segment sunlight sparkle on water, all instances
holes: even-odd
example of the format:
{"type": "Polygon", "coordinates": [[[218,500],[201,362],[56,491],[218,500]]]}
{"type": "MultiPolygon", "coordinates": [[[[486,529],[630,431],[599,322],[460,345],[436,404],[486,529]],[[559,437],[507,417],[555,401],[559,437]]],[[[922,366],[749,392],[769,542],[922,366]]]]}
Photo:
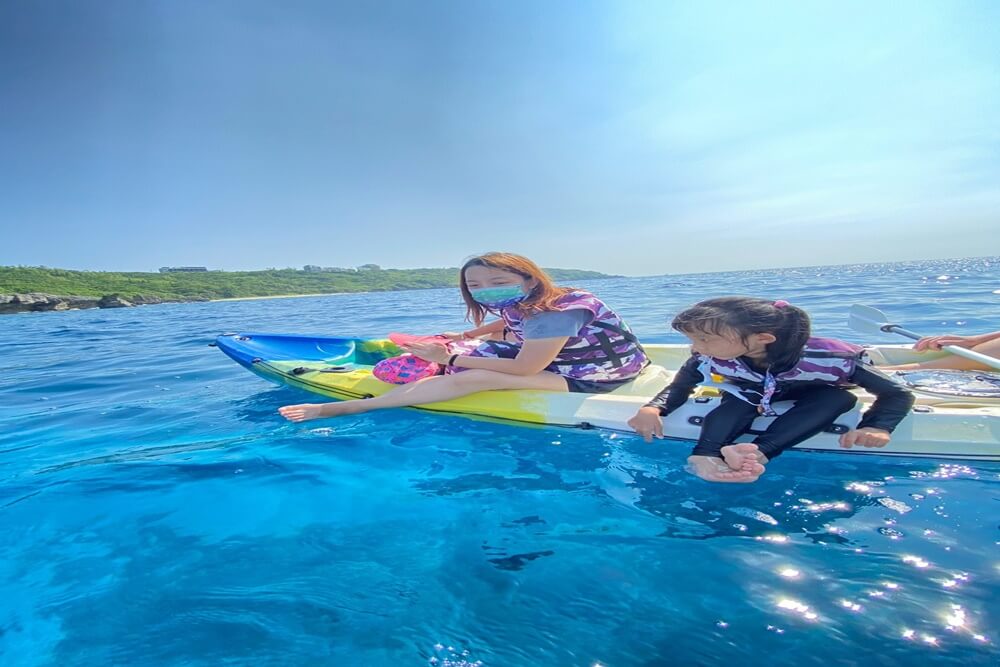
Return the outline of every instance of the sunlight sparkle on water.
{"type": "Polygon", "coordinates": [[[797,613],[807,620],[814,620],[818,618],[818,615],[814,612],[810,610],[809,606],[795,600],[788,598],[784,598],[778,601],[777,606],[781,609],[792,611],[797,613]]]}
{"type": "Polygon", "coordinates": [[[804,500],[804,510],[815,513],[819,513],[834,510],[845,511],[850,509],[850,505],[842,501],[819,503],[813,503],[807,500],[804,500]]]}
{"type": "Polygon", "coordinates": [[[922,478],[947,479],[962,475],[974,478],[978,478],[977,472],[968,466],[959,464],[942,464],[939,468],[932,472],[915,472],[911,475],[916,478],[922,478]]]}
{"type": "Polygon", "coordinates": [[[905,555],[902,559],[904,563],[907,563],[913,565],[918,568],[927,568],[930,564],[929,562],[919,557],[911,555],[905,555]]]}
{"type": "Polygon", "coordinates": [[[953,604],[950,612],[944,619],[948,626],[956,628],[964,627],[966,623],[966,617],[965,612],[959,605],[953,604]]]}

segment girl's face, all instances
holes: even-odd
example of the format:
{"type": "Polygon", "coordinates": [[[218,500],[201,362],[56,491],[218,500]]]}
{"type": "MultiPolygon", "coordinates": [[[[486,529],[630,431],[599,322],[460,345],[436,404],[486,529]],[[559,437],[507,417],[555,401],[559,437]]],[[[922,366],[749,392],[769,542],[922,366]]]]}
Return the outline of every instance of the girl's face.
{"type": "Polygon", "coordinates": [[[486,288],[505,287],[520,287],[523,293],[527,295],[534,286],[534,280],[527,279],[518,274],[500,269],[486,266],[475,265],[467,268],[464,275],[465,283],[470,292],[486,288]]]}
{"type": "Polygon", "coordinates": [[[766,346],[776,340],[771,333],[759,333],[748,336],[745,341],[738,335],[734,333],[716,334],[704,332],[682,332],[691,342],[691,349],[695,353],[722,359],[735,359],[742,356],[758,359],[766,359],[766,346]]]}

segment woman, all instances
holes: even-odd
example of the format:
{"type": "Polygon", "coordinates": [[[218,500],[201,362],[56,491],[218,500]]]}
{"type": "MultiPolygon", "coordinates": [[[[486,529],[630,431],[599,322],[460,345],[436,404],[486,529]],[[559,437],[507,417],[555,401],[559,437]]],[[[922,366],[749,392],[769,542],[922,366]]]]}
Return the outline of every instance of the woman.
{"type": "Polygon", "coordinates": [[[377,397],[335,403],[290,405],[279,408],[279,413],[292,422],[444,401],[486,390],[537,390],[600,393],[611,391],[637,377],[649,362],[640,344],[620,317],[594,295],[578,289],[557,287],[543,270],[526,257],[507,253],[489,253],[469,259],[461,269],[459,285],[467,310],[467,316],[477,327],[461,334],[450,334],[455,338],[491,337],[470,354],[452,354],[443,343],[419,342],[404,346],[407,351],[422,359],[444,365],[449,372],[405,385],[377,397]],[[486,324],[490,313],[499,318],[486,324]]]}

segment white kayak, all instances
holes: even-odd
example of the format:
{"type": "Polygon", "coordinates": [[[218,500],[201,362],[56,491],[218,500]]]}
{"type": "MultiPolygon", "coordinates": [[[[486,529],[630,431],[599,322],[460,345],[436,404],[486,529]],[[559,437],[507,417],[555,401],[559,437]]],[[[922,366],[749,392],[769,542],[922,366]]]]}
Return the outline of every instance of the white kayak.
{"type": "MultiPolygon", "coordinates": [[[[381,339],[357,339],[259,333],[219,335],[215,344],[233,359],[263,378],[335,399],[361,398],[382,394],[394,388],[371,375],[371,368],[378,360],[402,352],[392,342],[381,339]]],[[[594,394],[530,391],[493,391],[474,394],[450,401],[420,406],[415,409],[530,425],[603,429],[632,433],[627,423],[635,412],[671,381],[676,370],[690,357],[687,345],[649,344],[644,346],[653,363],[637,379],[609,394],[594,394]]],[[[874,398],[860,390],[858,406],[839,417],[829,431],[798,445],[796,449],[821,450],[853,454],[873,454],[961,459],[1000,460],[1000,399],[983,393],[967,395],[918,389],[915,409],[897,428],[890,443],[884,448],[841,448],[838,443],[839,434],[854,427],[874,398]]],[[[664,434],[671,439],[697,441],[703,417],[718,405],[719,396],[716,390],[701,388],[684,406],[664,419],[664,434]]],[[[868,347],[870,357],[879,366],[929,359],[927,354],[917,356],[908,346],[880,345],[868,347]]],[[[760,417],[754,422],[753,431],[764,431],[773,417],[760,417]]],[[[780,414],[792,404],[778,402],[773,407],[780,414]]]]}

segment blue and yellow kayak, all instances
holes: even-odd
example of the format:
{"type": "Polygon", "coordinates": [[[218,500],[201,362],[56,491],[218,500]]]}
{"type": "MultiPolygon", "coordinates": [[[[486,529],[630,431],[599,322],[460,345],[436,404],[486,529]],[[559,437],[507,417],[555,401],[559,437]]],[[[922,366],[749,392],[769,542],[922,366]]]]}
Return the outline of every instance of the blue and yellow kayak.
{"type": "MultiPolygon", "coordinates": [[[[221,334],[214,344],[231,358],[264,379],[337,400],[362,399],[380,395],[396,387],[372,376],[372,367],[381,359],[403,353],[399,347],[387,339],[362,339],[262,333],[221,334]]],[[[653,363],[637,380],[608,394],[591,394],[519,390],[482,392],[449,401],[419,406],[413,409],[519,424],[584,429],[596,428],[631,433],[626,421],[650,398],[669,383],[676,369],[690,356],[689,347],[682,345],[644,345],[653,363]]],[[[915,411],[897,427],[891,443],[883,449],[841,449],[837,442],[839,434],[853,427],[874,398],[862,392],[857,408],[842,415],[829,430],[796,447],[802,449],[962,459],[1000,460],[1000,400],[987,398],[919,393],[915,411]]],[[[664,434],[671,439],[696,441],[704,416],[717,406],[718,396],[713,389],[701,389],[685,406],[664,419],[664,434]]],[[[905,363],[913,354],[904,346],[872,346],[869,352],[880,363],[905,363]]],[[[762,431],[773,418],[761,417],[754,423],[754,431],[762,431]]],[[[779,413],[789,406],[778,403],[775,407],[779,413]]]]}

